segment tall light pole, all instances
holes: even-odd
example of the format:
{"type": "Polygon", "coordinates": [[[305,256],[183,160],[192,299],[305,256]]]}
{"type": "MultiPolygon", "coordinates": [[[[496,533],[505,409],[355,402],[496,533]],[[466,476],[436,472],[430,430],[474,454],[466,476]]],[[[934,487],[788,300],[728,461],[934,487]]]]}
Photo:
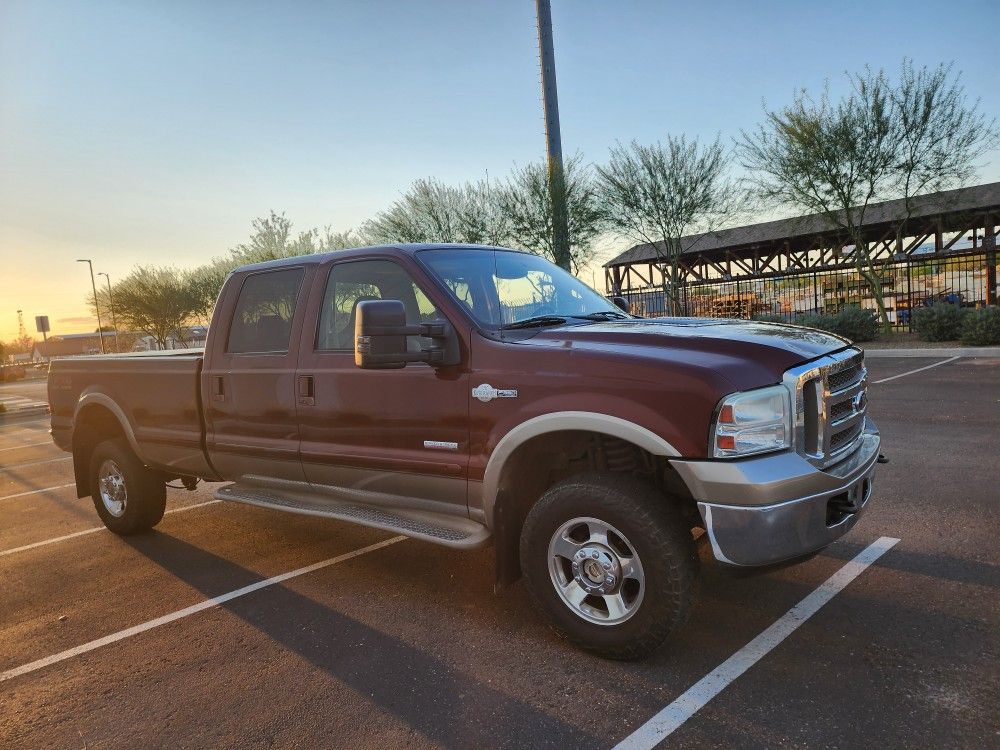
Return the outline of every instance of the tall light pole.
{"type": "Polygon", "coordinates": [[[553,252],[555,263],[567,270],[571,270],[571,259],[569,241],[564,167],[562,155],[552,29],[550,0],[536,0],[537,21],[547,147],[548,185],[552,211],[553,233],[553,252]]]}
{"type": "Polygon", "coordinates": [[[119,347],[119,341],[120,337],[118,327],[117,329],[116,316],[114,310],[112,291],[110,276],[104,272],[99,272],[97,275],[105,276],[109,295],[109,307],[112,318],[112,323],[115,334],[114,345],[115,352],[117,352],[119,347]]]}
{"type": "Polygon", "coordinates": [[[95,310],[98,322],[98,330],[102,354],[106,353],[102,327],[97,296],[95,279],[91,259],[77,259],[77,262],[86,262],[89,266],[95,305],[95,310]]]}

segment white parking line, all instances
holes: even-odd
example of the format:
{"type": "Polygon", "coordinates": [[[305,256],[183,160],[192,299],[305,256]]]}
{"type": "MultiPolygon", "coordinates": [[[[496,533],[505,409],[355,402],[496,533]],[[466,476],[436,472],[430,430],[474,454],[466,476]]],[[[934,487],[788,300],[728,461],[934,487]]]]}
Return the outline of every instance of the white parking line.
{"type": "Polygon", "coordinates": [[[232,600],[283,582],[360,556],[383,548],[404,540],[406,536],[397,536],[392,538],[270,578],[255,583],[203,601],[185,608],[58,653],[0,673],[0,683],[125,639],[214,607],[232,600]]]}
{"type": "Polygon", "coordinates": [[[883,379],[872,381],[875,384],[883,383],[917,373],[952,362],[961,358],[960,356],[954,356],[948,359],[933,363],[929,365],[912,370],[883,379]]]}
{"type": "Polygon", "coordinates": [[[865,549],[769,627],[616,746],[615,750],[636,750],[653,748],[683,724],[736,679],[772,650],[900,540],[895,538],[881,537],[865,549]]]}
{"type": "MultiPolygon", "coordinates": [[[[61,536],[44,540],[18,547],[0,551],[0,557],[13,554],[79,537],[106,530],[104,525],[86,529],[61,536]]],[[[165,511],[165,515],[181,512],[218,503],[222,501],[213,499],[208,501],[172,509],[165,511]]]]}
{"type": "Polygon", "coordinates": [[[51,445],[55,447],[54,443],[50,440],[20,445],[0,447],[0,452],[5,451],[22,449],[41,446],[46,445],[51,445]]]}
{"type": "Polygon", "coordinates": [[[75,486],[75,483],[72,483],[46,488],[29,491],[0,497],[0,501],[6,500],[37,494],[43,493],[75,486]]]}
{"type": "Polygon", "coordinates": [[[22,468],[65,461],[72,460],[72,456],[63,456],[57,458],[32,461],[22,463],[9,466],[0,466],[0,471],[12,470],[22,468]]]}

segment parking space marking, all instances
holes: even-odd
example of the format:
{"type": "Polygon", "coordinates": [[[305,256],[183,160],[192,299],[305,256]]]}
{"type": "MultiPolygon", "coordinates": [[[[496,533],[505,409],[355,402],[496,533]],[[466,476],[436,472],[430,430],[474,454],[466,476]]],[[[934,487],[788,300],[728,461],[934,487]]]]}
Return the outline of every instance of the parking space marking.
{"type": "Polygon", "coordinates": [[[54,446],[54,443],[50,440],[38,442],[4,447],[0,447],[0,452],[11,450],[15,450],[41,446],[46,445],[50,445],[54,446]]]}
{"type": "MultiPolygon", "coordinates": [[[[52,538],[10,549],[0,551],[0,557],[17,553],[67,540],[78,537],[106,530],[106,526],[101,526],[93,527],[54,538],[52,538]]],[[[172,509],[165,511],[165,515],[181,512],[218,503],[222,501],[213,499],[212,500],[172,509]]]]}
{"type": "Polygon", "coordinates": [[[878,380],[872,381],[873,384],[883,383],[917,373],[952,362],[961,358],[960,356],[954,356],[952,357],[938,362],[886,378],[878,380]]]}
{"type": "Polygon", "coordinates": [[[881,537],[862,551],[778,620],[698,682],[616,746],[615,750],[643,750],[653,748],[682,725],[730,684],[771,651],[898,542],[897,538],[881,537]]]}
{"type": "Polygon", "coordinates": [[[72,460],[72,456],[63,456],[56,458],[32,461],[8,466],[0,466],[0,471],[10,470],[64,461],[72,460]]]}
{"type": "Polygon", "coordinates": [[[75,482],[67,484],[24,492],[0,497],[0,501],[6,500],[37,494],[43,493],[75,486],[75,482]]]}
{"type": "Polygon", "coordinates": [[[233,600],[297,577],[343,562],[347,561],[407,539],[405,536],[397,536],[386,540],[248,585],[190,606],[61,652],[0,673],[0,683],[128,638],[172,622],[182,619],[233,600]]]}

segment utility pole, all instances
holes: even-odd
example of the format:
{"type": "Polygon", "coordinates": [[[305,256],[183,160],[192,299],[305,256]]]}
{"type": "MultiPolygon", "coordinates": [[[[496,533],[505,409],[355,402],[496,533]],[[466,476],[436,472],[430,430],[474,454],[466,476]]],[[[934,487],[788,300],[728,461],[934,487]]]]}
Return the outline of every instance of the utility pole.
{"type": "Polygon", "coordinates": [[[552,213],[553,251],[555,263],[567,270],[571,270],[571,259],[569,241],[565,181],[561,143],[552,29],[550,0],[536,0],[538,36],[547,147],[548,186],[552,213]]]}
{"type": "Polygon", "coordinates": [[[95,305],[95,310],[98,322],[98,330],[100,341],[101,350],[102,354],[106,354],[102,326],[100,317],[98,300],[97,296],[95,279],[91,259],[77,259],[77,262],[86,262],[89,266],[95,305]]]}
{"type": "Polygon", "coordinates": [[[113,329],[115,334],[114,345],[115,352],[119,352],[119,331],[117,325],[113,302],[112,289],[109,275],[104,272],[100,272],[97,274],[106,277],[109,296],[109,306],[112,318],[113,329]]]}

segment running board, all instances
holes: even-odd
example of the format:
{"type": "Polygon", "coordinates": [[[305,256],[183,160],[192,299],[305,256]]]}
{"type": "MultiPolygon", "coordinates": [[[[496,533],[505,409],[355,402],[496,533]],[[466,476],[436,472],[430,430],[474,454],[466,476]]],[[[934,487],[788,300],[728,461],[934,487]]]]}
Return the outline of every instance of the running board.
{"type": "Polygon", "coordinates": [[[485,526],[468,518],[419,510],[385,508],[334,500],[324,495],[312,495],[302,492],[290,492],[268,488],[250,487],[232,484],[216,490],[214,495],[216,499],[243,503],[260,507],[339,520],[392,532],[450,547],[468,549],[481,547],[490,540],[490,532],[485,526]]]}

